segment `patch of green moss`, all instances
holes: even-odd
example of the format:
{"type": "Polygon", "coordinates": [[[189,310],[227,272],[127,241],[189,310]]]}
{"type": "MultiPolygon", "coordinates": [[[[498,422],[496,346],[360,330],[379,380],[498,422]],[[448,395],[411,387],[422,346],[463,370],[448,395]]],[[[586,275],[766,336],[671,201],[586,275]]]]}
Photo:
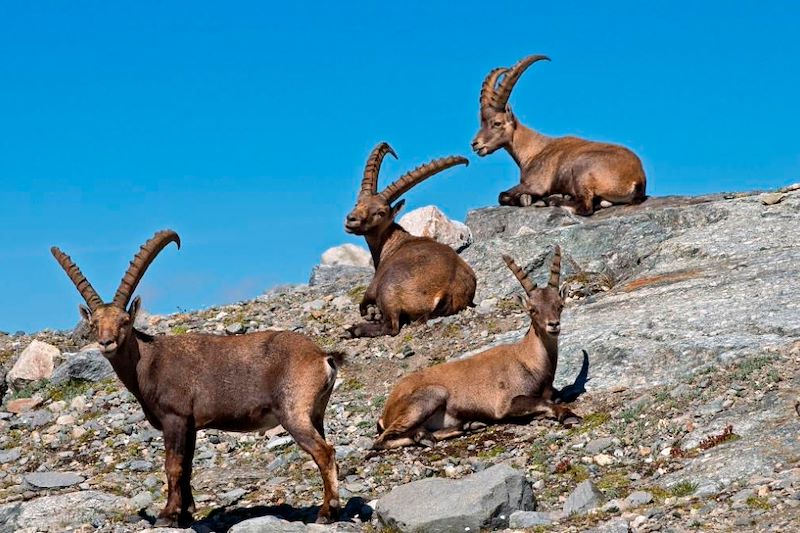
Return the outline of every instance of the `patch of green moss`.
{"type": "Polygon", "coordinates": [[[500,455],[506,451],[506,449],[504,446],[498,445],[482,451],[478,453],[478,458],[485,460],[492,459],[500,455]]]}
{"type": "Polygon", "coordinates": [[[747,380],[751,375],[769,364],[773,360],[772,357],[764,356],[757,356],[747,359],[738,364],[736,368],[731,374],[734,379],[743,380],[747,380]]]}
{"type": "Polygon", "coordinates": [[[745,503],[752,508],[764,510],[769,510],[773,507],[767,500],[766,498],[762,497],[755,496],[751,496],[747,498],[745,503]]]}
{"type": "Polygon", "coordinates": [[[341,388],[342,392],[349,392],[357,390],[363,389],[363,384],[356,379],[351,377],[347,379],[342,383],[341,388]]]}
{"type": "Polygon", "coordinates": [[[631,482],[626,472],[620,471],[613,472],[608,472],[596,482],[596,486],[610,499],[616,498],[620,498],[628,494],[630,488],[631,482]]]}
{"type": "Polygon", "coordinates": [[[386,400],[386,396],[381,395],[383,396],[377,396],[372,399],[370,403],[373,407],[378,409],[383,407],[385,404],[386,400]]]}
{"type": "Polygon", "coordinates": [[[570,430],[570,435],[575,435],[587,433],[607,423],[611,418],[610,414],[603,412],[599,412],[595,413],[592,413],[584,417],[582,422],[580,425],[576,426],[570,430]]]}
{"type": "Polygon", "coordinates": [[[363,285],[358,285],[349,290],[347,294],[351,299],[355,303],[360,303],[362,300],[366,291],[367,287],[363,285]]]}
{"type": "Polygon", "coordinates": [[[694,493],[697,489],[697,484],[689,481],[683,481],[672,486],[669,490],[670,494],[675,497],[682,497],[689,496],[694,493]]]}
{"type": "Polygon", "coordinates": [[[171,333],[174,335],[183,335],[187,333],[189,328],[187,326],[183,325],[177,325],[172,328],[171,333]]]}
{"type": "Polygon", "coordinates": [[[49,398],[53,401],[64,401],[68,402],[77,396],[85,394],[93,387],[94,383],[86,380],[70,380],[60,385],[49,387],[47,391],[49,398]]]}

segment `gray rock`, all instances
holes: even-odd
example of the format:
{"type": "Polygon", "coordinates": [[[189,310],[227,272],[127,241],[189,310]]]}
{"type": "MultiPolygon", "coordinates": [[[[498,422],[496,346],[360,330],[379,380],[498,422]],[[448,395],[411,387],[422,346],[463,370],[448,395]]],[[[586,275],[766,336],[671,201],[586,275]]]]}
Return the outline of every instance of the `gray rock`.
{"type": "Polygon", "coordinates": [[[567,498],[564,504],[563,508],[565,515],[578,514],[582,514],[601,505],[603,501],[603,495],[590,480],[585,480],[579,484],[567,498]]]}
{"type": "Polygon", "coordinates": [[[628,507],[636,507],[650,503],[653,501],[653,496],[650,492],[644,491],[634,491],[625,498],[625,502],[628,507]]]}
{"type": "Polygon", "coordinates": [[[305,524],[302,522],[290,522],[274,516],[265,516],[256,518],[245,520],[236,524],[227,531],[230,533],[290,533],[335,532],[340,530],[336,524],[327,525],[309,524],[305,524]]]}
{"type": "Polygon", "coordinates": [[[565,517],[564,513],[552,512],[524,511],[516,511],[510,514],[509,527],[513,529],[519,529],[530,528],[539,525],[548,525],[565,517]]]}
{"type": "Polygon", "coordinates": [[[379,519],[385,526],[407,532],[431,532],[464,531],[466,527],[473,531],[485,528],[507,527],[510,514],[518,510],[534,510],[535,504],[531,489],[523,474],[506,465],[500,464],[458,480],[438,478],[429,478],[398,486],[378,501],[376,511],[379,519]]]}
{"type": "Polygon", "coordinates": [[[81,351],[76,354],[67,354],[66,361],[56,368],[51,377],[51,382],[55,384],[60,384],[72,380],[80,380],[96,382],[112,376],[114,371],[110,363],[98,349],[90,349],[81,351]]]}
{"type": "Polygon", "coordinates": [[[399,219],[398,224],[413,235],[429,237],[451,247],[457,251],[461,251],[473,242],[472,232],[468,226],[460,222],[449,219],[445,214],[435,206],[425,206],[409,212],[399,219]]]}
{"type": "Polygon", "coordinates": [[[225,331],[230,335],[235,335],[239,334],[244,333],[245,329],[244,325],[240,322],[235,322],[230,324],[225,327],[225,331]]]}
{"type": "Polygon", "coordinates": [[[331,287],[335,286],[340,289],[345,288],[349,289],[358,285],[367,285],[371,279],[374,273],[374,269],[370,267],[361,267],[337,265],[338,266],[322,265],[318,265],[313,268],[309,281],[309,285],[313,287],[331,287]]]}
{"type": "Polygon", "coordinates": [[[64,531],[78,525],[90,522],[104,516],[115,515],[126,510],[129,504],[128,499],[97,491],[89,490],[36,498],[25,502],[18,502],[0,506],[0,524],[3,524],[1,531],[15,531],[24,527],[26,531],[64,531]]]}
{"type": "Polygon", "coordinates": [[[289,445],[295,441],[291,436],[287,435],[285,436],[272,438],[266,445],[267,450],[271,450],[281,448],[289,445]]]}
{"type": "Polygon", "coordinates": [[[620,517],[616,517],[586,531],[586,533],[628,533],[630,528],[628,521],[620,517]]]}
{"type": "Polygon", "coordinates": [[[370,267],[372,263],[372,258],[370,252],[365,248],[350,243],[346,243],[338,246],[327,249],[322,255],[321,260],[321,265],[330,266],[370,267]]]}
{"type": "Polygon", "coordinates": [[[611,437],[601,437],[593,440],[588,443],[585,448],[586,453],[594,455],[610,447],[614,444],[614,439],[611,437]]]}
{"type": "Polygon", "coordinates": [[[134,460],[129,463],[128,469],[132,471],[145,472],[152,471],[154,466],[152,462],[144,460],[134,460]]]}
{"type": "Polygon", "coordinates": [[[222,494],[219,498],[223,505],[230,505],[238,501],[247,494],[246,490],[241,488],[237,488],[222,494]]]}
{"type": "Polygon", "coordinates": [[[150,506],[153,502],[153,498],[150,492],[140,492],[134,496],[131,500],[131,504],[132,508],[137,510],[144,509],[150,506]]]}
{"type": "Polygon", "coordinates": [[[43,489],[52,488],[60,488],[78,484],[83,482],[85,478],[75,473],[69,472],[34,472],[24,476],[25,482],[34,487],[43,489]]]}
{"type": "Polygon", "coordinates": [[[17,460],[21,457],[21,448],[12,448],[14,449],[0,450],[0,464],[3,464],[13,462],[17,460]]]}

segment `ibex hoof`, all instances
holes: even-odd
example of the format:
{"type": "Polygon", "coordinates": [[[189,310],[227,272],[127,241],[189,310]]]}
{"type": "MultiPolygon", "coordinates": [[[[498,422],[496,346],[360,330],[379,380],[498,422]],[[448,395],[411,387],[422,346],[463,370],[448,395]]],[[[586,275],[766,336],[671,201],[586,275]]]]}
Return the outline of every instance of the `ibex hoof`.
{"type": "Polygon", "coordinates": [[[562,422],[563,426],[568,429],[576,426],[582,424],[582,418],[576,415],[572,415],[565,418],[562,422]]]}
{"type": "Polygon", "coordinates": [[[179,523],[177,516],[164,516],[157,518],[153,526],[155,527],[175,528],[178,527],[179,523]]]}
{"type": "Polygon", "coordinates": [[[519,196],[519,205],[523,207],[528,207],[532,205],[533,201],[532,196],[528,194],[524,193],[519,196]]]}
{"type": "Polygon", "coordinates": [[[383,317],[380,308],[376,305],[372,304],[367,307],[363,316],[368,321],[377,322],[381,322],[383,317]]]}

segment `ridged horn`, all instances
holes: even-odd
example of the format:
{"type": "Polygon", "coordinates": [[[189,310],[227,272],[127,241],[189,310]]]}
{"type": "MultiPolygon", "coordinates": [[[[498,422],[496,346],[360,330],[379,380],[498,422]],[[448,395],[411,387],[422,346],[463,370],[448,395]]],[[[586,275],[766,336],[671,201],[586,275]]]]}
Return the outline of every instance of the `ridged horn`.
{"type": "Polygon", "coordinates": [[[550,269],[550,275],[548,283],[548,286],[554,288],[558,289],[560,284],[561,256],[561,250],[559,245],[556,245],[554,251],[554,255],[552,263],[550,269]]]}
{"type": "Polygon", "coordinates": [[[527,68],[534,63],[541,60],[545,60],[550,61],[549,57],[542,55],[532,55],[523,59],[510,68],[500,82],[495,92],[495,109],[501,111],[505,109],[514,86],[527,68]]]}
{"type": "Polygon", "coordinates": [[[71,258],[57,247],[52,247],[51,252],[57,261],[64,270],[79,292],[86,302],[92,312],[93,312],[99,307],[103,305],[103,301],[76,264],[71,258]]]}
{"type": "Polygon", "coordinates": [[[468,165],[469,162],[467,158],[460,156],[450,156],[443,158],[437,159],[422,165],[405,174],[383,190],[380,194],[388,203],[393,202],[410,189],[417,184],[434,175],[453,166],[461,164],[468,165]]]}
{"type": "Polygon", "coordinates": [[[359,196],[366,195],[373,195],[377,193],[377,187],[380,170],[383,159],[387,154],[391,154],[397,160],[397,155],[390,145],[385,142],[381,142],[373,149],[367,161],[365,167],[359,196]]]}
{"type": "Polygon", "coordinates": [[[536,288],[536,285],[530,280],[525,272],[509,255],[503,254],[502,257],[506,264],[521,284],[527,295],[530,296],[536,288]]]}
{"type": "Polygon", "coordinates": [[[176,243],[179,249],[181,244],[178,234],[172,230],[163,230],[158,232],[144,244],[140,248],[134,257],[122,279],[113,300],[112,305],[125,309],[138,284],[149,266],[163,248],[172,242],[176,243]]]}
{"type": "Polygon", "coordinates": [[[485,78],[482,85],[480,95],[480,109],[482,110],[488,107],[492,108],[496,107],[495,102],[496,95],[495,90],[498,78],[504,73],[508,71],[508,69],[504,67],[499,67],[492,70],[485,78]]]}

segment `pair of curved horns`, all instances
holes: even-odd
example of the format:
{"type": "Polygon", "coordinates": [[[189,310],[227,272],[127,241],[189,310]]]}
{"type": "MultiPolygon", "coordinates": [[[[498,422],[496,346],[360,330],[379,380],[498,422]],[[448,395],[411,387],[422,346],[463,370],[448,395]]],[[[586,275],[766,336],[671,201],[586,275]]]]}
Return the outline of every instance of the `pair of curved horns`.
{"type": "Polygon", "coordinates": [[[493,69],[484,80],[481,90],[480,99],[481,110],[488,107],[500,111],[504,111],[514,86],[527,68],[534,63],[541,60],[551,60],[546,55],[531,55],[521,60],[510,68],[501,67],[493,69]],[[498,80],[502,74],[503,77],[498,86],[498,80]]]}
{"type": "Polygon", "coordinates": [[[380,195],[389,203],[393,202],[415,185],[444,170],[459,164],[469,165],[469,161],[465,157],[457,156],[451,156],[434,160],[406,173],[378,194],[377,189],[378,179],[382,162],[388,153],[397,159],[396,153],[388,143],[381,141],[372,151],[365,166],[361,187],[360,196],[380,195]]]}
{"type": "MultiPolygon", "coordinates": [[[[180,238],[174,230],[163,230],[158,232],[141,247],[134,257],[122,279],[111,304],[125,310],[138,284],[149,266],[157,256],[169,243],[174,242],[180,248],[180,238]]],[[[51,252],[78,290],[92,311],[103,305],[103,301],[76,264],[69,256],[56,247],[52,247],[51,252]]]]}
{"type": "MultiPolygon", "coordinates": [[[[530,296],[536,288],[536,284],[532,282],[523,269],[508,255],[504,254],[502,257],[506,264],[521,284],[528,296],[530,296]]],[[[558,289],[560,282],[561,258],[561,253],[560,246],[556,245],[554,251],[554,255],[550,270],[550,274],[548,282],[548,287],[558,289]]]]}

